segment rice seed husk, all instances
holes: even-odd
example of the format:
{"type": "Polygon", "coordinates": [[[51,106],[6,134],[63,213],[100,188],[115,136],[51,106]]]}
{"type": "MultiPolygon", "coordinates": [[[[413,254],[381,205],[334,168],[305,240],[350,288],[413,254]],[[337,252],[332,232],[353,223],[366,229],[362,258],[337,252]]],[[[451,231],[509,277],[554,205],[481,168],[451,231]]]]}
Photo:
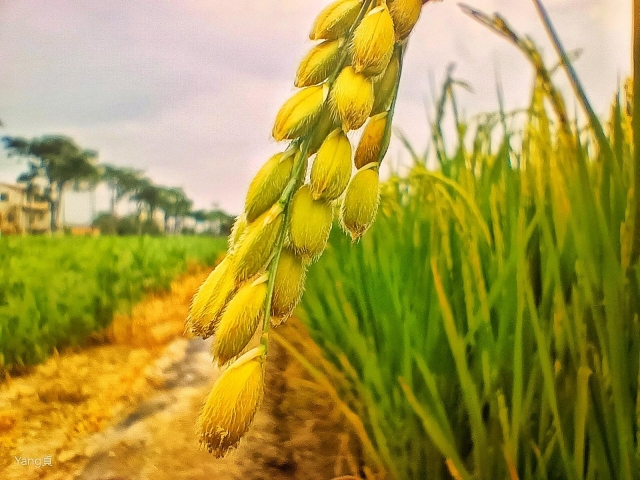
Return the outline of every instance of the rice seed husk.
{"type": "Polygon", "coordinates": [[[344,132],[340,129],[336,129],[326,138],[319,150],[311,169],[310,178],[310,188],[314,199],[334,200],[342,195],[350,179],[352,170],[351,157],[352,151],[350,141],[344,132]]]}
{"type": "Polygon", "coordinates": [[[315,21],[309,36],[310,40],[318,40],[322,39],[331,40],[335,40],[347,33],[350,28],[357,19],[361,6],[361,0],[337,0],[323,9],[317,17],[315,21]]]}
{"type": "Polygon", "coordinates": [[[302,297],[304,287],[306,272],[306,268],[302,258],[294,253],[289,247],[282,250],[276,271],[274,282],[274,291],[272,300],[271,311],[272,318],[277,318],[279,324],[286,320],[292,313],[302,297]]]}
{"type": "Polygon", "coordinates": [[[227,255],[207,277],[194,296],[191,303],[189,313],[186,322],[186,330],[197,336],[204,338],[211,336],[219,325],[221,314],[229,298],[232,294],[235,288],[235,284],[231,267],[231,258],[227,255]]]}
{"type": "Polygon", "coordinates": [[[358,171],[354,176],[346,190],[340,216],[341,224],[345,232],[349,233],[353,241],[360,239],[374,221],[377,211],[380,197],[379,192],[379,176],[376,163],[371,163],[358,171]]]}
{"type": "Polygon", "coordinates": [[[359,169],[372,162],[378,162],[382,159],[379,158],[381,152],[383,137],[387,122],[387,112],[371,117],[365,128],[355,152],[354,161],[355,167],[359,169]]]}
{"type": "Polygon", "coordinates": [[[274,139],[277,141],[288,139],[295,139],[306,134],[313,125],[322,108],[325,99],[328,93],[328,85],[319,85],[305,88],[297,92],[290,98],[285,103],[277,114],[272,133],[274,139]]]}
{"type": "Polygon", "coordinates": [[[303,59],[299,65],[294,83],[296,87],[300,88],[319,84],[325,81],[336,68],[340,58],[339,52],[342,40],[327,40],[313,47],[303,59]]]}
{"type": "Polygon", "coordinates": [[[374,102],[371,114],[372,116],[389,110],[395,89],[398,82],[399,66],[399,61],[398,56],[394,54],[391,59],[383,75],[380,76],[375,79],[373,84],[374,94],[374,102]]]}
{"type": "Polygon", "coordinates": [[[309,185],[303,185],[295,194],[292,201],[290,218],[289,235],[292,247],[296,254],[308,259],[314,259],[322,253],[326,245],[332,225],[333,215],[333,208],[331,204],[323,200],[314,200],[309,185]]]}
{"type": "Polygon", "coordinates": [[[363,19],[354,32],[353,43],[353,65],[356,72],[371,76],[381,75],[387,67],[393,53],[395,40],[395,34],[393,22],[386,4],[384,4],[371,10],[363,19]]]}
{"type": "Polygon", "coordinates": [[[251,350],[237,360],[221,374],[209,394],[197,422],[200,439],[200,443],[218,458],[223,456],[232,448],[236,448],[243,435],[247,432],[262,401],[264,393],[264,365],[265,357],[263,348],[259,347],[251,350]]]}
{"type": "Polygon", "coordinates": [[[265,268],[272,254],[275,242],[283,221],[282,208],[279,204],[275,204],[253,222],[248,225],[238,245],[234,254],[234,267],[236,283],[237,285],[256,275],[265,268]]]}
{"type": "Polygon", "coordinates": [[[411,32],[418,20],[422,9],[423,0],[388,0],[389,10],[394,26],[396,41],[400,41],[406,38],[411,32]]]}
{"type": "Polygon", "coordinates": [[[294,163],[294,152],[287,151],[273,156],[262,166],[250,184],[246,198],[245,205],[246,218],[249,223],[255,220],[277,202],[290,178],[294,163]]]}
{"type": "Polygon", "coordinates": [[[336,111],[342,123],[342,128],[346,132],[360,128],[365,123],[371,112],[373,105],[373,86],[371,80],[361,73],[357,73],[352,66],[346,66],[338,76],[332,90],[331,104],[336,111]]]}
{"type": "Polygon", "coordinates": [[[320,114],[315,127],[313,130],[309,144],[308,151],[308,155],[310,156],[316,153],[328,135],[334,130],[340,126],[340,122],[336,115],[334,115],[330,106],[325,104],[320,114]]]}
{"type": "Polygon", "coordinates": [[[221,366],[233,358],[239,355],[248,344],[261,322],[263,315],[264,305],[267,293],[267,275],[263,275],[255,281],[250,281],[241,286],[233,297],[228,303],[220,319],[213,345],[213,356],[221,366]]]}
{"type": "Polygon", "coordinates": [[[234,252],[238,244],[240,239],[246,228],[248,224],[245,214],[240,214],[236,219],[231,229],[230,234],[228,240],[228,250],[229,254],[234,252]]]}

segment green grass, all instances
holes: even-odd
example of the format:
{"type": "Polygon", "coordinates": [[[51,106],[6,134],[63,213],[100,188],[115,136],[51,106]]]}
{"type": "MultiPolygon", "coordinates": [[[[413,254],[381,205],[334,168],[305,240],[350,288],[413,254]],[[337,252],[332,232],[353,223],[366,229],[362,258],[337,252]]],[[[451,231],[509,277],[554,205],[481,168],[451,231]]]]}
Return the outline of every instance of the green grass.
{"type": "Polygon", "coordinates": [[[601,137],[592,117],[592,129],[579,129],[565,116],[563,99],[549,81],[550,73],[539,63],[530,105],[523,117],[500,111],[467,123],[453,115],[458,138],[446,143],[442,137],[445,107],[455,107],[454,81],[446,81],[433,124],[433,142],[439,168],[428,170],[416,154],[409,174],[394,177],[384,186],[381,211],[372,230],[355,246],[341,233],[334,230],[328,251],[310,270],[299,314],[329,359],[349,380],[340,390],[346,404],[363,419],[367,435],[391,479],[640,479],[640,321],[640,268],[630,263],[635,205],[630,189],[633,184],[631,121],[624,98],[617,96],[601,137]],[[458,147],[449,152],[444,146],[452,143],[458,147]]]}
{"type": "Polygon", "coordinates": [[[55,238],[33,237],[0,237],[0,370],[41,362],[52,353],[54,348],[80,344],[92,333],[108,326],[115,312],[125,312],[147,292],[167,290],[176,275],[186,270],[190,262],[211,265],[226,247],[225,240],[200,237],[103,237],[93,238],[71,237],[55,238]]]}

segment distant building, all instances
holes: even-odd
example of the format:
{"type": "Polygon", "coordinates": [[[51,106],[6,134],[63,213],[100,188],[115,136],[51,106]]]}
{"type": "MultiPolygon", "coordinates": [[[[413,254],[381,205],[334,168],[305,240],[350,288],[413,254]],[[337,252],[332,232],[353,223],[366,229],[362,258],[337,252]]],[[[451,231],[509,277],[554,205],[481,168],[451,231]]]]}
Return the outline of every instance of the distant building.
{"type": "Polygon", "coordinates": [[[0,183],[0,231],[1,235],[32,233],[45,233],[50,231],[50,211],[48,202],[40,202],[29,199],[23,186],[11,184],[0,183]]]}

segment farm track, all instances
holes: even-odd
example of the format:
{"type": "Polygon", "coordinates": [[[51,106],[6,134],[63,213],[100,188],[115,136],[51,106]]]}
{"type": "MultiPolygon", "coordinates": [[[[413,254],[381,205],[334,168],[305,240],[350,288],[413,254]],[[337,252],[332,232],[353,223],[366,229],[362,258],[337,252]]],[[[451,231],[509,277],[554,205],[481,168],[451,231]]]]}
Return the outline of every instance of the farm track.
{"type": "MultiPolygon", "coordinates": [[[[213,365],[209,353],[209,341],[185,338],[180,335],[190,296],[206,274],[183,276],[168,295],[147,299],[135,308],[130,318],[118,318],[108,333],[111,343],[56,356],[27,374],[0,384],[0,479],[54,479],[136,480],[149,479],[294,479],[325,480],[355,472],[358,467],[352,439],[335,405],[308,375],[302,366],[273,341],[269,354],[265,399],[250,431],[236,450],[223,459],[217,459],[199,448],[195,431],[195,422],[203,401],[219,372],[213,365]],[[50,454],[52,466],[21,466],[15,458],[42,459],[50,454]]],[[[295,319],[277,330],[312,360],[321,353],[295,319]]]]}

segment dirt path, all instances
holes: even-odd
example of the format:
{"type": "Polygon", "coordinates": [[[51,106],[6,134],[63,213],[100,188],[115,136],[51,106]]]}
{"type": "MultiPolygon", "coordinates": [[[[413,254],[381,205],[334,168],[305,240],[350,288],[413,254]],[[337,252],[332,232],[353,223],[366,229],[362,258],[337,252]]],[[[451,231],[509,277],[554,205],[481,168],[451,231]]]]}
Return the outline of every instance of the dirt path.
{"type": "MultiPolygon", "coordinates": [[[[176,318],[183,319],[193,286],[199,284],[202,274],[183,279],[167,296],[148,300],[133,316],[133,322],[116,322],[120,332],[113,335],[133,345],[105,345],[52,359],[30,374],[0,385],[0,478],[27,480],[39,478],[115,480],[172,479],[292,479],[327,480],[337,476],[356,473],[358,466],[352,437],[335,405],[311,378],[303,367],[274,342],[269,354],[265,399],[250,431],[237,450],[223,459],[216,459],[199,448],[195,431],[195,421],[205,397],[219,372],[210,361],[209,342],[177,336],[176,318]],[[23,465],[16,458],[44,462],[50,455],[51,466],[23,465]],[[148,345],[142,348],[136,329],[145,333],[144,340],[148,345]],[[158,337],[165,341],[174,338],[164,346],[157,345],[158,337]]],[[[299,324],[294,321],[279,328],[279,332],[312,359],[319,351],[299,324]]]]}

